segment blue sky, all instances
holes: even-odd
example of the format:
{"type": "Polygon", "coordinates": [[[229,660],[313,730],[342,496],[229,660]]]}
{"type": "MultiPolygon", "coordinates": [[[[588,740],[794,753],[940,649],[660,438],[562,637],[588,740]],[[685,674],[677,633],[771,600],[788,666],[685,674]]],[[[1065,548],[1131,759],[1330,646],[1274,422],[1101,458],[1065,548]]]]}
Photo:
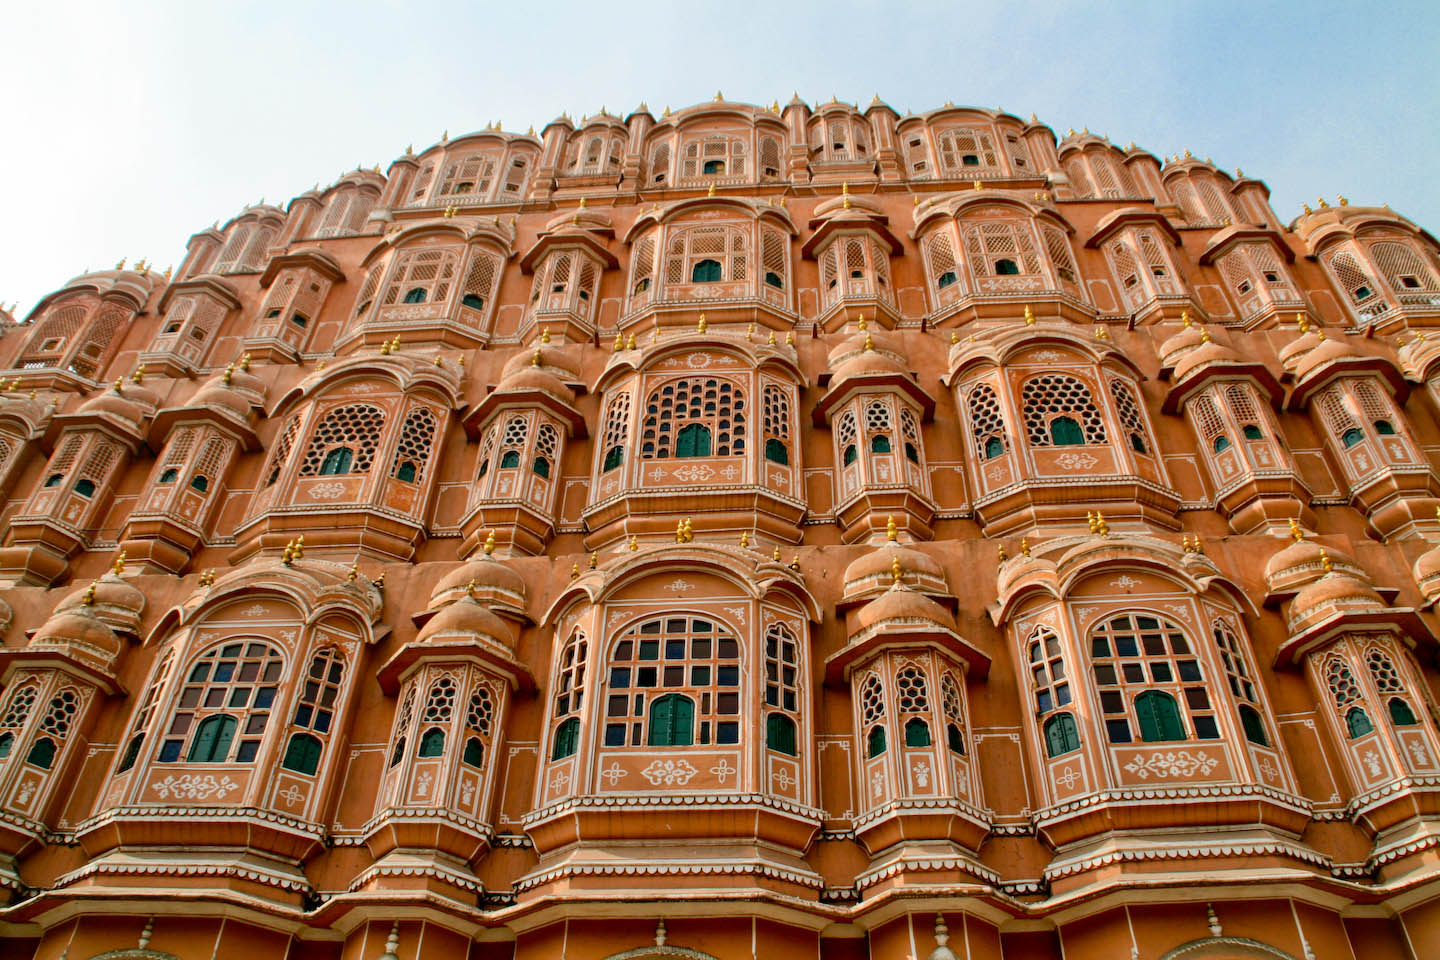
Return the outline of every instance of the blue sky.
{"type": "Polygon", "coordinates": [[[359,165],[386,164],[405,149],[501,120],[507,130],[538,129],[558,114],[686,105],[715,95],[762,104],[790,96],[867,102],[875,92],[898,110],[926,110],[950,100],[1036,114],[1058,131],[1084,128],[1167,155],[1188,150],[1267,181],[1278,213],[1288,221],[1319,194],[1345,193],[1356,204],[1385,203],[1433,231],[1440,231],[1440,192],[1433,178],[1440,147],[1440,3],[1068,3],[1019,5],[991,3],[565,3],[354,2],[335,6],[307,3],[111,3],[14,4],[5,14],[7,41],[0,63],[0,182],[5,185],[4,229],[0,236],[0,303],[19,301],[21,311],[80,271],[145,256],[159,268],[180,261],[188,235],[258,199],[282,201],[359,165]]]}

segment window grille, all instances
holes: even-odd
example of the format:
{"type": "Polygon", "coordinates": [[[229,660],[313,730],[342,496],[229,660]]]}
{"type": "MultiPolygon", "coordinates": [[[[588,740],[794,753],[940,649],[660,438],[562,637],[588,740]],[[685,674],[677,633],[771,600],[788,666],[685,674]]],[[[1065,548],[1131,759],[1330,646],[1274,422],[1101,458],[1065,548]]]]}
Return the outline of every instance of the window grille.
{"type": "Polygon", "coordinates": [[[682,176],[687,179],[702,176],[742,177],[746,172],[746,146],[743,140],[720,136],[692,140],[685,144],[682,165],[682,176]]]}
{"type": "Polygon", "coordinates": [[[0,729],[13,730],[23,727],[38,695],[39,688],[38,683],[32,681],[21,685],[11,693],[3,715],[0,719],[0,729]]]}
{"type": "Polygon", "coordinates": [[[1150,453],[1154,448],[1138,402],[1132,386],[1119,378],[1111,378],[1109,382],[1110,388],[1115,401],[1121,424],[1122,431],[1130,438],[1132,448],[1139,453],[1150,453]]]}
{"type": "Polygon", "coordinates": [[[222,274],[232,272],[239,268],[241,264],[242,255],[246,248],[252,233],[252,226],[245,224],[233,227],[215,263],[213,272],[222,274]]]}
{"type": "Polygon", "coordinates": [[[319,228],[316,232],[316,236],[321,237],[335,236],[340,233],[346,220],[352,195],[344,191],[335,191],[328,200],[319,228]]]}
{"type": "Polygon", "coordinates": [[[876,400],[867,405],[865,412],[865,428],[867,433],[888,432],[891,428],[890,410],[886,403],[876,400]]]}
{"type": "Polygon", "coordinates": [[[130,313],[118,307],[102,308],[96,318],[88,325],[79,349],[70,361],[70,369],[78,374],[94,379],[99,375],[100,363],[120,327],[131,317],[130,313]]]}
{"type": "Polygon", "coordinates": [[[494,701],[490,691],[483,683],[477,682],[473,689],[468,703],[465,720],[465,731],[462,755],[462,762],[477,768],[483,767],[486,753],[491,741],[491,734],[495,711],[494,701]]]}
{"type": "Polygon", "coordinates": [[[343,655],[338,649],[328,648],[316,654],[312,659],[300,690],[292,723],[292,727],[326,735],[331,732],[344,677],[345,665],[343,655]]]}
{"type": "Polygon", "coordinates": [[[1212,630],[1227,676],[1230,689],[1235,699],[1258,705],[1260,701],[1248,669],[1241,642],[1235,631],[1224,620],[1215,620],[1212,630]]]}
{"type": "Polygon", "coordinates": [[[1351,414],[1345,401],[1342,387],[1336,384],[1315,398],[1326,428],[1335,439],[1343,438],[1349,430],[1358,429],[1358,423],[1351,414]]]}
{"type": "Polygon", "coordinates": [[[78,305],[71,305],[52,310],[37,327],[22,358],[22,366],[56,366],[65,352],[65,348],[71,337],[81,328],[87,313],[86,307],[78,305]]]}
{"type": "Polygon", "coordinates": [[[1392,660],[1383,652],[1372,648],[1366,655],[1366,664],[1378,690],[1383,693],[1404,692],[1405,688],[1398,670],[1392,660]]]}
{"type": "Polygon", "coordinates": [[[1136,729],[1144,742],[1191,739],[1182,720],[1187,714],[1194,739],[1218,739],[1219,728],[1198,655],[1193,652],[1183,632],[1173,623],[1151,615],[1128,614],[1109,619],[1092,630],[1090,656],[1093,675],[1099,691],[1109,742],[1132,743],[1136,729]]]}
{"type": "Polygon", "coordinates": [[[1214,183],[1207,179],[1201,179],[1197,185],[1198,192],[1201,198],[1211,223],[1218,224],[1233,219],[1233,213],[1218,191],[1214,183]]]}
{"type": "Polygon", "coordinates": [[[1184,218],[1190,225],[1204,225],[1209,223],[1208,216],[1201,207],[1194,188],[1189,182],[1182,181],[1171,188],[1171,193],[1177,204],[1181,207],[1184,218]]]}
{"type": "Polygon", "coordinates": [[[786,460],[788,463],[788,443],[790,435],[790,406],[789,399],[782,387],[774,384],[765,385],[763,393],[763,425],[767,441],[774,440],[782,444],[786,450],[786,460]]]}
{"type": "Polygon", "coordinates": [[[648,620],[627,630],[612,649],[605,716],[605,746],[612,747],[654,745],[737,744],[740,738],[740,656],[738,639],[724,626],[699,616],[675,616],[648,620]]]}
{"type": "Polygon", "coordinates": [[[670,143],[662,142],[655,148],[651,159],[649,184],[662,184],[666,182],[669,176],[670,154],[670,143]]]}
{"type": "Polygon", "coordinates": [[[1394,416],[1389,405],[1382,397],[1372,382],[1364,380],[1354,380],[1350,382],[1354,396],[1358,403],[1363,416],[1372,423],[1378,420],[1390,421],[1394,416]]]}
{"type": "Polygon", "coordinates": [[[990,134],[967,128],[957,128],[942,133],[939,138],[939,152],[942,169],[947,176],[960,177],[981,170],[994,170],[998,168],[997,154],[990,134]]]}
{"type": "Polygon", "coordinates": [[[493,155],[478,154],[469,156],[453,161],[446,166],[439,188],[438,196],[472,196],[482,200],[489,196],[497,159],[493,155]]]}
{"type": "Polygon", "coordinates": [[[118,465],[118,445],[109,441],[99,441],[92,446],[90,452],[81,466],[78,475],[83,480],[90,480],[97,489],[103,488],[113,468],[118,465]]]}
{"type": "Polygon", "coordinates": [[[970,391],[968,402],[972,435],[977,455],[982,459],[989,459],[1002,454],[1008,449],[1005,434],[1004,418],[997,395],[992,386],[982,382],[970,391]]]}
{"type": "Polygon", "coordinates": [[[947,232],[940,232],[930,238],[927,244],[927,261],[930,269],[932,282],[939,291],[957,282],[956,263],[950,238],[947,232]]]}
{"type": "Polygon", "coordinates": [[[1361,317],[1381,313],[1388,307],[1380,297],[1376,286],[1362,267],[1356,257],[1347,251],[1342,250],[1334,253],[1328,258],[1327,262],[1340,285],[1361,317]]]}
{"type": "Polygon", "coordinates": [[[1105,244],[1104,249],[1121,293],[1130,309],[1137,309],[1150,298],[1152,282],[1142,277],[1140,268],[1128,244],[1122,239],[1118,238],[1105,244]]]}
{"type": "Polygon", "coordinates": [[[529,433],[530,425],[529,416],[525,417],[513,417],[507,422],[501,443],[501,449],[516,448],[523,446],[529,433]]]}
{"type": "Polygon", "coordinates": [[[861,688],[860,701],[862,716],[862,733],[866,746],[865,754],[868,759],[884,753],[886,746],[886,734],[884,724],[884,699],[882,683],[874,673],[867,676],[861,688]]]}
{"type": "Polygon", "coordinates": [[[1079,286],[1079,273],[1068,241],[1063,233],[1058,229],[1047,227],[1043,230],[1046,247],[1050,261],[1062,286],[1073,295],[1078,296],[1079,286]]]}
{"type": "Polygon", "coordinates": [[[1081,198],[1088,198],[1095,195],[1095,191],[1084,163],[1079,157],[1073,157],[1065,163],[1065,169],[1076,197],[1081,198]]]}
{"type": "Polygon", "coordinates": [[[156,708],[159,697],[167,681],[174,658],[174,649],[168,649],[164,654],[147,688],[141,707],[137,713],[125,751],[117,768],[117,773],[125,772],[131,768],[137,760],[147,734],[151,718],[156,708]]]}
{"type": "MultiPolygon", "coordinates": [[[[492,301],[496,284],[499,274],[499,259],[476,249],[472,254],[468,270],[466,275],[462,305],[470,309],[484,310],[492,301]]],[[[436,299],[442,299],[446,294],[437,294],[436,299]]]]}
{"type": "Polygon", "coordinates": [[[930,746],[931,736],[928,718],[928,687],[924,671],[915,665],[906,665],[896,673],[896,698],[897,712],[900,716],[906,746],[915,747],[930,746]]]}
{"type": "MultiPolygon", "coordinates": [[[[1368,251],[1394,293],[1403,297],[1408,294],[1440,292],[1440,284],[1436,280],[1434,273],[1408,244],[1389,241],[1374,243],[1368,251]]],[[[1421,302],[1432,303],[1440,302],[1435,297],[1420,297],[1421,302]]]]}
{"type": "Polygon", "coordinates": [[[204,763],[251,762],[257,757],[282,678],[283,661],[278,651],[267,643],[256,641],[226,643],[210,649],[198,658],[187,675],[160,750],[159,762],[170,763],[185,760],[204,763]]]}
{"type": "Polygon", "coordinates": [[[233,443],[229,438],[213,437],[203,447],[192,475],[191,485],[197,489],[204,489],[195,485],[199,478],[205,478],[205,483],[219,479],[223,468],[223,464],[228,460],[233,443]]]}
{"type": "Polygon", "coordinates": [[[290,418],[279,435],[271,455],[270,465],[266,474],[265,484],[267,487],[275,483],[288,458],[295,441],[298,431],[300,419],[298,415],[290,418]]]}
{"type": "Polygon", "coordinates": [[[1072,700],[1072,693],[1059,637],[1054,631],[1043,628],[1036,628],[1027,640],[1029,668],[1031,675],[1036,714],[1044,714],[1068,705],[1072,700]]]}
{"type": "Polygon", "coordinates": [[[84,443],[84,439],[81,435],[72,433],[67,437],[66,441],[52,462],[48,472],[64,474],[68,472],[74,464],[84,443]]]}
{"type": "Polygon", "coordinates": [[[1006,136],[1007,150],[1014,173],[1018,175],[1030,166],[1028,146],[1021,138],[1014,136],[1006,136]]]}
{"type": "Polygon", "coordinates": [[[628,426],[630,411],[630,396],[628,392],[623,392],[614,396],[610,402],[602,447],[603,465],[602,470],[607,471],[620,466],[623,461],[628,435],[628,426]]]}
{"type": "Polygon", "coordinates": [[[587,638],[582,631],[576,630],[571,635],[565,646],[561,659],[554,700],[555,715],[557,719],[579,713],[582,707],[588,646],[587,638]]]}
{"type": "Polygon", "coordinates": [[[421,715],[421,724],[445,722],[451,719],[457,695],[455,680],[448,674],[436,680],[430,687],[421,715]]]}
{"type": "Polygon", "coordinates": [[[706,262],[719,265],[720,276],[714,279],[733,282],[747,280],[748,246],[744,232],[736,227],[720,225],[708,226],[677,228],[670,236],[667,248],[665,274],[667,283],[687,283],[708,278],[699,276],[696,268],[706,262]]]}
{"type": "Polygon", "coordinates": [[[786,285],[787,274],[786,263],[786,241],[784,235],[777,231],[767,229],[762,231],[762,278],[767,285],[783,290],[786,285]]]}
{"type": "Polygon", "coordinates": [[[322,463],[333,449],[344,447],[351,451],[353,459],[350,469],[344,472],[364,473],[369,471],[384,423],[384,413],[380,408],[364,404],[349,404],[334,409],[327,413],[313,433],[299,475],[303,477],[320,475],[322,463]]]}
{"type": "Polygon", "coordinates": [[[799,646],[794,634],[785,624],[776,622],[766,629],[766,657],[765,704],[795,714],[799,709],[799,646]]]}
{"type": "Polygon", "coordinates": [[[415,181],[414,187],[411,191],[409,205],[416,206],[423,203],[434,173],[434,164],[427,164],[420,171],[415,181]]]}
{"type": "Polygon", "coordinates": [[[392,750],[388,766],[392,768],[398,764],[405,755],[408,739],[409,730],[413,716],[416,693],[415,687],[411,687],[407,692],[395,719],[395,724],[391,739],[392,745],[392,750]]]}
{"type": "Polygon", "coordinates": [[[714,456],[742,455],[745,451],[745,426],[744,395],[738,385],[727,379],[697,377],[671,380],[651,393],[646,405],[646,413],[642,428],[640,450],[641,459],[662,459],[677,455],[677,438],[681,430],[692,424],[702,425],[711,436],[714,456]]]}
{"type": "Polygon", "coordinates": [[[762,136],[760,140],[759,161],[759,171],[762,179],[777,178],[781,177],[781,147],[779,139],[771,136],[762,136]]]}
{"type": "Polygon", "coordinates": [[[638,243],[632,261],[632,272],[631,289],[632,295],[646,294],[652,285],[655,266],[655,241],[653,237],[647,236],[638,243]]]}
{"type": "Polygon", "coordinates": [[[370,304],[378,287],[381,274],[383,270],[383,265],[376,263],[368,272],[363,282],[357,301],[356,311],[357,315],[364,312],[370,304]]]}
{"type": "Polygon", "coordinates": [[[522,194],[528,179],[529,158],[512,158],[502,189],[502,194],[508,196],[522,194]]]}
{"type": "Polygon", "coordinates": [[[454,249],[424,249],[407,252],[399,258],[386,287],[382,302],[386,306],[400,303],[442,303],[448,300],[458,272],[458,255],[454,249]]]}
{"type": "Polygon", "coordinates": [[[1051,423],[1058,418],[1078,414],[1084,443],[1106,443],[1106,434],[1102,417],[1092,398],[1089,388],[1077,378],[1061,374],[1045,374],[1029,379],[1022,388],[1022,407],[1025,417],[1027,437],[1033,446],[1049,446],[1053,444],[1051,423]]]}
{"type": "MultiPolygon", "coordinates": [[[[1206,442],[1206,447],[1213,447],[1217,437],[1224,437],[1226,429],[1224,421],[1214,401],[1208,396],[1199,396],[1192,402],[1191,408],[1202,439],[1206,442]]],[[[1229,445],[1228,437],[1225,442],[1225,446],[1229,445]]]]}
{"type": "Polygon", "coordinates": [[[901,431],[905,444],[905,452],[908,459],[917,464],[920,462],[921,438],[918,422],[909,408],[902,406],[900,412],[901,431]]]}
{"type": "Polygon", "coordinates": [[[1332,658],[1326,665],[1326,684],[1336,708],[1340,708],[1361,699],[1360,691],[1347,664],[1339,658],[1332,658]]]}
{"type": "Polygon", "coordinates": [[[176,432],[173,438],[167,447],[166,454],[161,464],[165,467],[179,466],[186,460],[196,440],[200,433],[200,429],[195,427],[185,427],[176,432]]]}
{"type": "Polygon", "coordinates": [[[952,751],[962,755],[966,753],[964,732],[965,723],[959,686],[953,674],[947,671],[941,677],[941,697],[943,714],[946,724],[947,744],[952,751]]]}
{"type": "Polygon", "coordinates": [[[435,416],[426,406],[415,406],[409,413],[404,422],[391,469],[391,476],[399,476],[405,464],[409,464],[410,480],[418,484],[423,480],[426,466],[429,462],[437,427],[435,416]]]}
{"type": "Polygon", "coordinates": [[[1033,275],[1040,273],[1040,262],[1032,231],[1028,224],[1011,221],[982,221],[962,224],[964,248],[973,274],[977,277],[1017,274],[1033,275]]]}

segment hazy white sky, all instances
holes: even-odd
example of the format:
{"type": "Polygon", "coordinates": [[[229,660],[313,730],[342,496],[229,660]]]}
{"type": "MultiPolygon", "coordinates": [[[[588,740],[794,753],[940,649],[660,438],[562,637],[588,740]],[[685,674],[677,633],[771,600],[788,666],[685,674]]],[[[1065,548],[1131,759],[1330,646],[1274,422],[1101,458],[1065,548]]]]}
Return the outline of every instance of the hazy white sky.
{"type": "Polygon", "coordinates": [[[5,190],[0,248],[0,301],[26,314],[37,299],[85,269],[144,256],[161,269],[181,260],[188,235],[261,198],[282,203],[317,182],[324,186],[355,165],[386,164],[406,149],[501,120],[507,130],[538,129],[559,113],[630,112],[643,100],[657,111],[709,99],[719,88],[731,100],[842,99],[866,103],[875,92],[898,110],[934,108],[947,100],[1036,114],[1058,131],[1081,127],[1167,155],[1185,150],[1267,180],[1277,212],[1288,221],[1319,194],[1390,206],[1433,231],[1440,231],[1440,192],[1437,187],[1440,3],[1403,0],[1381,3],[1004,3],[777,2],[567,3],[350,2],[346,3],[75,2],[16,0],[0,18],[7,41],[0,56],[0,189],[5,190]]]}

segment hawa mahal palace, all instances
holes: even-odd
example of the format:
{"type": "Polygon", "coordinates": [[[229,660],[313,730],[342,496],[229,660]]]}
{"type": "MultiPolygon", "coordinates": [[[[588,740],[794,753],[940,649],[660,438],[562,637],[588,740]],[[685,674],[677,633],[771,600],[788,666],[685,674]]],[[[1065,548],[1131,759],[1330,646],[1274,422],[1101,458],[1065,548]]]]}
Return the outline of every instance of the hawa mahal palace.
{"type": "Polygon", "coordinates": [[[883,102],[745,105],[717,98],[685,109],[561,118],[522,135],[490,125],[196,232],[174,272],[139,263],[77,275],[21,316],[0,312],[0,954],[38,960],[202,960],[245,956],[334,960],[748,960],[787,956],[820,960],[1420,960],[1440,954],[1440,619],[1440,244],[1388,206],[1325,200],[1282,222],[1261,179],[994,110],[953,106],[902,116],[883,102]]]}

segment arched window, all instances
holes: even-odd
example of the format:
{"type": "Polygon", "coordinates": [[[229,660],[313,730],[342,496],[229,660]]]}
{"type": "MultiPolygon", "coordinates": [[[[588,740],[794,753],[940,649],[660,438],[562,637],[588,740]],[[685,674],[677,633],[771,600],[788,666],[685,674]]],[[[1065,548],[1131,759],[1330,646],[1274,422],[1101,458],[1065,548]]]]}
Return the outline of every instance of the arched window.
{"type": "Polygon", "coordinates": [[[64,687],[52,698],[41,721],[37,737],[26,757],[26,762],[44,769],[50,769],[59,745],[65,741],[81,703],[78,691],[72,687],[64,687]]]}
{"type": "Polygon", "coordinates": [[[383,305],[433,303],[442,304],[448,301],[455,287],[459,274],[459,251],[453,248],[429,248],[403,252],[397,260],[386,285],[381,301],[383,305]]]}
{"type": "Polygon", "coordinates": [[[550,423],[542,423],[535,434],[535,451],[536,455],[532,463],[532,469],[535,474],[545,478],[550,476],[551,464],[555,461],[558,451],[558,433],[550,423]]]}
{"type": "Polygon", "coordinates": [[[1251,678],[1246,656],[1236,631],[1224,620],[1216,620],[1212,626],[1212,632],[1223,663],[1232,697],[1239,705],[1238,709],[1247,741],[1264,746],[1269,745],[1264,723],[1258,708],[1260,702],[1256,687],[1251,678]]]}
{"type": "Polygon", "coordinates": [[[602,464],[602,473],[621,467],[624,461],[625,446],[628,433],[628,420],[630,408],[630,393],[620,393],[612,398],[609,405],[602,448],[605,452],[602,464]]]}
{"type": "Polygon", "coordinates": [[[197,491],[202,493],[206,491],[208,487],[208,478],[203,475],[196,475],[191,479],[190,486],[197,491]]]}
{"type": "Polygon", "coordinates": [[[432,758],[442,756],[444,752],[445,736],[445,730],[436,727],[426,730],[421,737],[417,756],[421,758],[432,758]]]}
{"type": "Polygon", "coordinates": [[[300,420],[298,415],[292,417],[285,425],[276,442],[271,455],[270,466],[266,473],[265,487],[272,486],[277,480],[288,458],[298,432],[300,420]]]}
{"type": "Polygon", "coordinates": [[[87,498],[92,497],[95,491],[96,487],[94,482],[88,478],[81,478],[76,483],[74,489],[76,493],[87,498]]]}
{"type": "Polygon", "coordinates": [[[1078,729],[1073,716],[1069,713],[1060,713],[1049,718],[1044,724],[1044,733],[1048,756],[1052,758],[1079,749],[1080,745],[1078,729]]]}
{"type": "Polygon", "coordinates": [[[604,739],[606,746],[739,744],[740,740],[740,661],[738,640],[726,627],[702,616],[679,615],[648,620],[627,630],[615,644],[611,655],[604,739]]]}
{"type": "Polygon", "coordinates": [[[882,434],[878,434],[871,437],[870,444],[870,449],[872,453],[891,453],[891,443],[888,436],[882,434]]]}
{"type": "Polygon", "coordinates": [[[1152,690],[1141,693],[1135,699],[1135,709],[1139,722],[1142,741],[1149,742],[1182,740],[1186,737],[1179,710],[1174,697],[1165,692],[1152,690]]]}
{"type": "Polygon", "coordinates": [[[425,302],[428,292],[424,287],[416,287],[407,290],[403,298],[403,302],[407,304],[416,304],[425,302]]]}
{"type": "Polygon", "coordinates": [[[791,756],[797,756],[796,739],[796,726],[794,720],[784,714],[772,712],[766,715],[766,740],[767,748],[791,756]]]}
{"type": "Polygon", "coordinates": [[[1357,703],[1361,698],[1360,690],[1347,663],[1339,657],[1330,657],[1325,666],[1326,685],[1337,711],[1343,718],[1349,737],[1354,739],[1372,732],[1373,726],[1365,710],[1357,703]]]}
{"type": "Polygon", "coordinates": [[[1359,428],[1349,428],[1343,433],[1341,437],[1344,447],[1349,448],[1361,443],[1364,439],[1364,434],[1359,428]]]}
{"type": "Polygon", "coordinates": [[[1395,241],[1375,242],[1368,251],[1393,292],[1400,296],[1402,302],[1435,303],[1434,293],[1440,289],[1434,272],[1409,244],[1395,241]]]}
{"type": "Polygon", "coordinates": [[[454,677],[446,673],[430,685],[420,719],[421,734],[416,755],[422,759],[443,756],[445,744],[445,729],[452,720],[458,691],[454,677]]]}
{"type": "Polygon", "coordinates": [[[1132,386],[1120,379],[1111,377],[1109,384],[1119,417],[1121,428],[1128,437],[1132,448],[1137,453],[1148,454],[1151,448],[1148,439],[1149,433],[1138,401],[1132,386]]]}
{"type": "Polygon", "coordinates": [[[798,710],[799,684],[799,666],[798,643],[792,631],[782,623],[776,622],[767,627],[765,652],[766,660],[765,693],[765,704],[794,714],[798,710]]]}
{"type": "MultiPolygon", "coordinates": [[[[162,472],[158,482],[164,484],[174,483],[178,477],[178,470],[174,468],[169,468],[162,472]]],[[[58,480],[58,475],[54,478],[58,480]]]]}
{"type": "Polygon", "coordinates": [[[380,408],[364,404],[348,404],[329,411],[315,429],[300,470],[301,477],[329,474],[365,473],[370,470],[384,421],[384,413],[380,408]]]}
{"type": "Polygon", "coordinates": [[[1028,641],[1028,654],[1036,712],[1043,714],[1071,703],[1072,695],[1059,638],[1055,632],[1044,628],[1035,628],[1028,641]]]}
{"type": "Polygon", "coordinates": [[[159,696],[167,680],[174,658],[174,649],[166,651],[147,688],[144,699],[134,721],[133,730],[116,773],[122,773],[132,768],[137,761],[147,733],[151,717],[156,707],[159,696]]]}
{"type": "Polygon", "coordinates": [[[916,747],[930,746],[931,734],[928,718],[929,708],[927,679],[923,669],[911,664],[903,667],[896,673],[896,701],[897,713],[902,720],[905,746],[916,747]]]}
{"type": "Polygon", "coordinates": [[[866,741],[866,757],[872,758],[886,752],[886,735],[884,725],[884,698],[882,685],[876,674],[869,674],[860,689],[861,725],[866,741]]]}
{"type": "Polygon", "coordinates": [[[408,738],[408,733],[413,715],[416,692],[413,686],[407,693],[396,716],[393,737],[393,743],[389,763],[389,767],[393,768],[404,759],[408,738]]]}
{"type": "Polygon", "coordinates": [[[467,707],[465,736],[461,762],[475,768],[483,768],[486,751],[490,742],[495,709],[494,700],[489,689],[481,683],[477,683],[473,690],[467,707]]]}
{"type": "Polygon", "coordinates": [[[1246,704],[1242,704],[1238,707],[1238,711],[1245,737],[1250,742],[1262,746],[1269,746],[1268,739],[1263,720],[1256,709],[1246,704]]]}
{"type": "Polygon", "coordinates": [[[790,432],[790,402],[783,389],[776,384],[767,384],[762,393],[763,408],[762,413],[763,427],[766,438],[764,449],[764,454],[767,461],[785,465],[789,464],[788,443],[790,432]]]}
{"type": "Polygon", "coordinates": [[[1357,706],[1352,708],[1344,715],[1349,738],[1356,739],[1373,732],[1373,725],[1365,711],[1362,707],[1357,706]]]}
{"type": "Polygon", "coordinates": [[[853,443],[846,446],[843,455],[843,464],[847,466],[855,463],[858,458],[858,452],[857,448],[853,443]]]}
{"type": "Polygon", "coordinates": [[[415,406],[410,410],[405,419],[392,463],[392,475],[404,482],[418,483],[423,477],[424,465],[429,462],[437,428],[436,419],[431,411],[423,406],[415,406]]]}
{"type": "Polygon", "coordinates": [[[1090,639],[1092,668],[1110,743],[1133,742],[1137,726],[1143,741],[1188,739],[1178,703],[1182,698],[1196,739],[1218,739],[1218,723],[1198,658],[1183,632],[1169,621],[1147,614],[1126,614],[1109,619],[1095,628],[1090,639]]]}
{"type": "Polygon", "coordinates": [[[1005,451],[1004,430],[1004,420],[996,392],[989,383],[981,383],[971,390],[967,399],[972,436],[981,459],[988,460],[1003,455],[1005,451]]]}
{"type": "MultiPolygon", "coordinates": [[[[1033,226],[1025,221],[984,219],[961,222],[961,239],[967,262],[976,278],[1024,275],[1028,277],[1043,276],[1039,251],[1033,226]]],[[[1001,289],[1028,289],[1034,285],[1034,280],[1018,282],[1027,286],[1016,286],[1017,281],[1004,281],[1001,289]]]]}
{"type": "Polygon", "coordinates": [[[551,757],[552,761],[566,758],[572,756],[577,752],[579,735],[579,718],[570,717],[560,723],[554,734],[551,757]]]}
{"type": "Polygon", "coordinates": [[[947,672],[941,678],[942,707],[946,723],[947,745],[952,752],[962,755],[966,754],[964,731],[964,722],[959,685],[952,674],[947,672]]]}
{"type": "Polygon", "coordinates": [[[282,677],[283,661],[277,649],[264,642],[248,640],[224,643],[207,651],[194,662],[181,688],[177,708],[166,728],[159,755],[160,763],[177,762],[183,754],[189,762],[252,762],[257,757],[282,677]]]}
{"type": "Polygon", "coordinates": [[[994,268],[995,275],[1018,275],[1020,272],[1019,267],[1013,259],[1006,258],[1002,258],[995,261],[994,268]]]}
{"type": "Polygon", "coordinates": [[[646,406],[640,441],[641,459],[661,459],[673,456],[721,456],[742,455],[745,451],[746,410],[744,394],[734,382],[725,379],[693,377],[668,381],[651,393],[646,406]]]}
{"type": "Polygon", "coordinates": [[[931,237],[926,246],[928,266],[937,290],[943,290],[957,283],[956,263],[950,236],[945,232],[940,232],[931,237]]]}
{"type": "Polygon", "coordinates": [[[292,735],[282,766],[309,775],[315,774],[323,745],[321,737],[328,737],[332,728],[344,674],[343,654],[336,648],[331,647],[319,652],[312,659],[298,696],[291,729],[312,733],[297,732],[292,735]],[[304,766],[291,766],[292,752],[296,762],[304,761],[304,766]]]}
{"type": "Polygon", "coordinates": [[[1365,655],[1366,664],[1377,689],[1386,701],[1387,709],[1393,723],[1399,726],[1407,726],[1417,724],[1417,719],[1407,700],[1401,694],[1406,692],[1403,680],[1393,660],[1382,650],[1372,647],[1365,655]]]}
{"type": "Polygon", "coordinates": [[[702,283],[720,282],[722,278],[722,269],[719,261],[707,258],[694,262],[691,271],[691,282],[702,283]]]}
{"type": "Polygon", "coordinates": [[[1393,723],[1398,726],[1408,726],[1417,724],[1418,720],[1407,701],[1400,697],[1392,697],[1387,702],[1388,711],[1393,723]]]}
{"type": "Polygon", "coordinates": [[[1022,408],[1025,417],[1027,438],[1033,446],[1065,445],[1106,442],[1106,435],[1102,417],[1086,384],[1077,378],[1062,374],[1043,374],[1027,380],[1022,389],[1022,408]]]}

